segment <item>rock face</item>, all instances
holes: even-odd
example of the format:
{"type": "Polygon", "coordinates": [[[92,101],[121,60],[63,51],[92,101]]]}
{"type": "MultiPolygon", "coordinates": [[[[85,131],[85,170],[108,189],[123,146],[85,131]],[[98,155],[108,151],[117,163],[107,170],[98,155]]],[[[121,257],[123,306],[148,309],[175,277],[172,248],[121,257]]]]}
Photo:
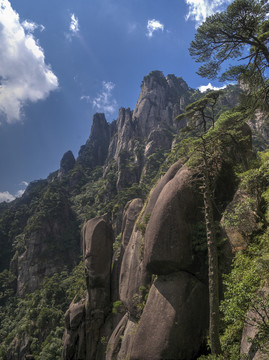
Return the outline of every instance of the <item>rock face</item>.
{"type": "Polygon", "coordinates": [[[39,227],[30,229],[25,235],[27,238],[27,244],[24,252],[13,259],[13,266],[16,267],[17,277],[17,295],[22,296],[28,292],[31,292],[39,288],[41,283],[45,276],[50,276],[57,272],[61,272],[66,264],[76,264],[79,251],[79,234],[77,231],[77,225],[70,208],[67,203],[62,203],[62,208],[61,213],[52,217],[48,217],[40,220],[39,227]]]}
{"type": "Polygon", "coordinates": [[[197,267],[196,255],[193,250],[191,228],[201,215],[200,204],[201,199],[193,183],[193,173],[177,162],[169,170],[160,180],[151,193],[147,203],[137,220],[124,253],[121,266],[119,290],[120,299],[126,308],[127,312],[111,336],[108,345],[107,360],[128,358],[129,359],[182,359],[186,360],[195,358],[204,340],[207,327],[208,309],[208,298],[206,282],[206,270],[204,266],[197,267]],[[151,274],[158,274],[158,279],[152,284],[151,274]]]}
{"type": "Polygon", "coordinates": [[[142,209],[143,205],[143,200],[138,198],[131,201],[126,204],[123,215],[122,228],[122,245],[125,249],[126,248],[130,239],[135,222],[142,209]]]}
{"type": "Polygon", "coordinates": [[[142,209],[142,202],[139,198],[134,200],[125,207],[122,231],[122,255],[120,262],[119,284],[110,278],[110,261],[112,253],[107,251],[110,243],[109,229],[103,218],[92,219],[83,228],[83,249],[87,280],[88,295],[84,307],[79,304],[72,304],[66,316],[67,326],[64,338],[64,346],[63,359],[108,360],[133,359],[150,360],[173,359],[190,360],[195,358],[204,342],[208,323],[208,297],[206,277],[205,256],[199,264],[193,245],[193,228],[202,215],[201,208],[201,198],[193,180],[195,174],[177,161],[159,181],[151,193],[146,205],[142,209]],[[119,299],[125,312],[125,316],[112,319],[108,314],[111,295],[109,284],[112,288],[119,286],[119,299]],[[100,336],[108,340],[105,350],[100,351],[100,336]],[[85,343],[85,357],[78,357],[79,349],[83,349],[85,343]],[[81,341],[79,333],[84,333],[81,341]]]}
{"type": "Polygon", "coordinates": [[[118,176],[117,187],[118,191],[138,182],[149,157],[157,150],[163,151],[171,148],[173,136],[178,129],[178,124],[174,123],[174,119],[183,109],[183,104],[188,103],[188,97],[187,92],[189,89],[184,80],[173,75],[164,76],[161,71],[154,71],[145,77],[142,83],[140,95],[135,108],[133,112],[129,109],[120,108],[118,118],[116,124],[116,130],[110,144],[108,153],[107,164],[113,159],[117,162],[118,176]],[[127,163],[132,166],[132,171],[127,167],[127,163]]]}
{"type": "Polygon", "coordinates": [[[85,267],[87,286],[87,299],[76,304],[72,303],[65,316],[66,328],[63,341],[63,349],[62,358],[70,360],[73,359],[95,359],[96,357],[101,328],[104,324],[110,309],[110,273],[112,254],[112,248],[113,238],[111,228],[102,216],[89,220],[84,226],[82,231],[83,237],[83,254],[85,267]]]}
{"type": "Polygon", "coordinates": [[[145,263],[148,270],[152,273],[160,275],[168,274],[176,271],[188,269],[192,262],[192,229],[197,219],[197,190],[195,194],[192,182],[193,173],[183,166],[177,173],[172,180],[167,183],[160,194],[152,212],[145,234],[145,263]]]}
{"type": "MultiPolygon", "coordinates": [[[[258,308],[253,308],[249,310],[247,316],[247,320],[244,327],[242,335],[241,344],[240,354],[242,355],[242,358],[247,358],[253,360],[264,360],[268,359],[268,350],[263,353],[263,350],[258,348],[255,344],[255,340],[259,335],[259,325],[268,322],[268,314],[266,310],[267,306],[264,304],[268,303],[269,289],[268,287],[264,287],[259,290],[257,294],[260,300],[258,308]]],[[[268,349],[268,345],[269,341],[267,337],[267,342],[263,345],[268,349]]]]}
{"type": "Polygon", "coordinates": [[[69,171],[74,168],[76,161],[72,152],[73,151],[67,151],[63,156],[60,163],[60,167],[59,171],[58,176],[61,177],[67,173],[69,171]]]}
{"type": "Polygon", "coordinates": [[[134,337],[130,354],[130,360],[181,359],[179,360],[193,359],[198,352],[205,335],[207,320],[207,287],[193,276],[184,272],[180,272],[164,276],[161,276],[155,281],[150,290],[147,302],[134,337]]]}
{"type": "Polygon", "coordinates": [[[81,147],[78,157],[77,161],[85,167],[92,169],[97,166],[103,165],[107,156],[108,149],[110,141],[113,131],[113,124],[108,124],[105,118],[104,114],[94,114],[91,130],[90,136],[86,144],[81,147]]]}

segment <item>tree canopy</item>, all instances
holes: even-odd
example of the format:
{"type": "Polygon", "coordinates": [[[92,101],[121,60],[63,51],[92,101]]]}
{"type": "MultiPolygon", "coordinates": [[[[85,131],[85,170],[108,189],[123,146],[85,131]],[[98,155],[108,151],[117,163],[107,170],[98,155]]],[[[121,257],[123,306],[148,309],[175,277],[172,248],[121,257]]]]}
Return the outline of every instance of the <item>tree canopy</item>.
{"type": "MultiPolygon", "coordinates": [[[[217,13],[207,18],[205,22],[198,28],[195,38],[191,43],[190,48],[190,54],[199,62],[204,63],[199,69],[198,74],[203,77],[212,78],[216,78],[221,68],[222,63],[228,59],[240,58],[238,60],[249,60],[242,63],[245,68],[253,66],[263,73],[269,66],[269,52],[268,48],[269,38],[269,22],[268,18],[269,8],[269,0],[236,0],[223,12],[217,13]]],[[[243,68],[237,67],[230,72],[236,73],[241,72],[243,68]]]]}

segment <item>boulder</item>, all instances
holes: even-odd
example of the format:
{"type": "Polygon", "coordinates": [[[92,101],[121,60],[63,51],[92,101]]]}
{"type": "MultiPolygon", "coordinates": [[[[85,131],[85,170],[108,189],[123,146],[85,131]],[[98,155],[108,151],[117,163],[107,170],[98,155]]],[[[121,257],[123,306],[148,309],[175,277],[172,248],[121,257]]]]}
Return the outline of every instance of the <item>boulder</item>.
{"type": "Polygon", "coordinates": [[[75,330],[80,325],[85,314],[85,307],[84,303],[71,303],[71,304],[68,311],[69,311],[70,315],[69,314],[70,329],[75,330]]]}
{"type": "Polygon", "coordinates": [[[193,182],[193,172],[183,166],[173,178],[164,187],[157,200],[150,217],[145,234],[145,244],[144,259],[147,269],[154,274],[167,274],[184,269],[189,269],[192,263],[192,229],[200,214],[199,197],[195,189],[193,182]]]}
{"type": "Polygon", "coordinates": [[[126,313],[122,318],[115,329],[114,330],[111,336],[107,345],[106,360],[116,360],[119,352],[120,350],[122,339],[124,337],[124,333],[128,320],[128,314],[126,313]]]}
{"type": "Polygon", "coordinates": [[[138,198],[127,203],[125,207],[123,215],[122,228],[122,244],[124,248],[126,248],[130,239],[133,229],[135,222],[136,221],[138,216],[142,209],[143,205],[143,200],[138,198]]]}
{"type": "Polygon", "coordinates": [[[63,156],[60,163],[60,169],[58,175],[60,177],[64,175],[74,167],[76,162],[73,154],[72,151],[68,150],[63,156]]]}
{"type": "Polygon", "coordinates": [[[88,287],[92,288],[97,287],[101,287],[108,286],[109,279],[110,275],[111,261],[112,257],[112,249],[113,239],[111,227],[107,224],[103,217],[99,217],[90,220],[85,224],[82,231],[83,235],[83,254],[86,271],[86,275],[88,280],[88,287]]]}
{"type": "Polygon", "coordinates": [[[151,277],[145,266],[144,257],[144,235],[141,227],[141,223],[146,228],[146,218],[152,215],[151,213],[162,190],[169,181],[174,177],[181,165],[181,164],[178,160],[160,180],[150,195],[148,202],[144,210],[139,216],[139,220],[137,220],[137,225],[133,229],[131,237],[127,247],[126,247],[122,261],[119,282],[119,290],[120,298],[133,317],[138,318],[141,314],[141,310],[138,309],[139,304],[143,301],[140,289],[147,287],[151,281],[151,277]]]}
{"type": "Polygon", "coordinates": [[[236,252],[240,250],[245,250],[248,245],[248,240],[251,237],[252,233],[258,229],[257,216],[257,209],[254,209],[249,206],[249,194],[244,193],[239,189],[235,194],[232,201],[228,205],[225,210],[224,214],[221,220],[221,225],[230,245],[232,252],[236,252]]]}
{"type": "Polygon", "coordinates": [[[184,272],[179,272],[168,275],[159,276],[152,286],[150,290],[147,302],[133,339],[129,360],[160,360],[166,359],[189,360],[194,359],[204,341],[207,327],[208,311],[208,296],[207,287],[191,274],[184,272]]]}
{"type": "Polygon", "coordinates": [[[141,315],[141,311],[138,305],[142,300],[142,295],[140,292],[140,287],[147,287],[151,280],[151,276],[149,274],[146,270],[143,260],[143,251],[144,241],[142,233],[138,230],[134,229],[129,243],[125,251],[123,258],[121,267],[119,285],[119,289],[120,299],[133,317],[137,318],[141,315]]]}

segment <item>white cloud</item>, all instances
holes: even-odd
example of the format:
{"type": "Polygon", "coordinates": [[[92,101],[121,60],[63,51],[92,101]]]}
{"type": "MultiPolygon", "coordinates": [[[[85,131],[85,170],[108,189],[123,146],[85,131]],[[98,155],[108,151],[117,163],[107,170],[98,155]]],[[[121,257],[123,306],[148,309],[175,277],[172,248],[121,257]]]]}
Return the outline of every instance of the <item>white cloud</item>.
{"type": "Polygon", "coordinates": [[[102,86],[102,91],[93,99],[92,103],[94,108],[99,112],[103,112],[111,115],[112,114],[116,111],[118,106],[117,101],[113,98],[112,93],[113,90],[115,86],[115,84],[111,82],[107,82],[103,81],[102,86]]]}
{"type": "Polygon", "coordinates": [[[159,22],[158,20],[152,19],[150,20],[148,20],[147,27],[147,32],[148,30],[147,35],[148,37],[152,37],[154,32],[159,30],[163,31],[164,29],[164,25],[159,22]]]}
{"type": "Polygon", "coordinates": [[[80,100],[85,100],[86,102],[90,102],[90,98],[91,100],[90,96],[86,95],[84,95],[80,97],[80,100]]]}
{"type": "Polygon", "coordinates": [[[72,14],[71,15],[71,19],[70,26],[69,28],[72,33],[75,34],[79,32],[79,24],[78,19],[75,15],[74,13],[72,14]]]}
{"type": "Polygon", "coordinates": [[[29,184],[29,183],[25,181],[23,181],[19,184],[22,185],[24,185],[26,188],[29,184]]]}
{"type": "Polygon", "coordinates": [[[186,16],[186,20],[190,19],[196,21],[196,27],[197,27],[202,24],[201,23],[205,21],[207,17],[219,11],[222,11],[225,7],[226,6],[232,2],[234,0],[185,0],[185,1],[189,8],[189,12],[186,16]]]}
{"type": "Polygon", "coordinates": [[[21,110],[26,102],[34,102],[46,98],[51,91],[55,90],[58,86],[58,79],[51,70],[49,66],[45,64],[45,58],[43,50],[30,32],[26,34],[18,15],[12,8],[9,0],[0,0],[0,94],[0,123],[4,121],[11,123],[21,120],[21,110]]]}
{"type": "Polygon", "coordinates": [[[31,33],[35,31],[37,29],[39,29],[41,32],[45,30],[45,27],[43,25],[39,25],[33,22],[30,22],[26,20],[24,21],[23,21],[21,25],[22,25],[25,30],[31,33]]]}
{"type": "Polygon", "coordinates": [[[228,86],[226,85],[225,85],[221,87],[215,87],[211,85],[213,84],[209,83],[208,85],[203,85],[198,88],[202,93],[207,91],[208,90],[219,90],[224,89],[228,86]]]}
{"type": "Polygon", "coordinates": [[[24,181],[23,180],[20,184],[20,186],[24,186],[26,188],[18,190],[15,196],[9,193],[8,191],[0,192],[0,203],[5,201],[6,202],[10,202],[16,199],[17,198],[22,196],[25,191],[27,186],[29,185],[28,182],[24,181]]]}
{"type": "Polygon", "coordinates": [[[15,197],[7,191],[3,192],[0,192],[0,203],[3,202],[10,202],[16,199],[15,198],[15,197]]]}

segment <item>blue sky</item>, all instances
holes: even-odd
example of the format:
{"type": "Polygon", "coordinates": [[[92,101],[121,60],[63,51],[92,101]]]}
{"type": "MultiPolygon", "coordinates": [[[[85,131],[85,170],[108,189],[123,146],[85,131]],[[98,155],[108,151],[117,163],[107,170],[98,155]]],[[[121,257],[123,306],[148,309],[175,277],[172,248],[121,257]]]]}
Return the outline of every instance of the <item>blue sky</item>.
{"type": "MultiPolygon", "coordinates": [[[[209,15],[226,7],[232,0],[53,0],[0,0],[0,194],[0,202],[5,200],[9,201],[20,195],[30,181],[47,177],[49,173],[58,169],[62,154],[71,149],[76,157],[81,145],[85,143],[89,135],[92,117],[95,112],[104,112],[108,121],[116,120],[119,107],[134,108],[139,94],[141,81],[151,70],[161,70],[166,75],[172,73],[183,78],[190,87],[197,88],[209,82],[195,74],[199,66],[188,55],[188,47],[195,34],[197,26],[209,15]]],[[[217,81],[212,86],[222,86],[217,81]]]]}

